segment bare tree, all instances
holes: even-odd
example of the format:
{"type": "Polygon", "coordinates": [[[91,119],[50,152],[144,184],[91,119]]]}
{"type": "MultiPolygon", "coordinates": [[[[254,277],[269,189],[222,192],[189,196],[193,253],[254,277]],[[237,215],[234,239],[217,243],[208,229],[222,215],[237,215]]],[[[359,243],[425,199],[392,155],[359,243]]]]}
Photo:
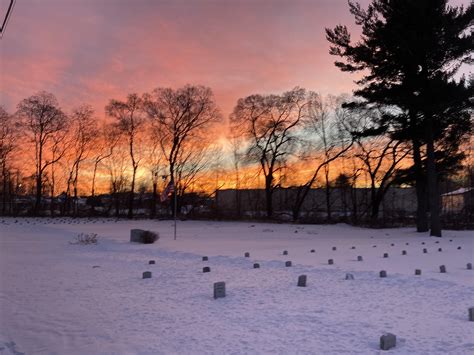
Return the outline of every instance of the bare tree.
{"type": "Polygon", "coordinates": [[[159,144],[159,139],[156,139],[156,133],[154,130],[150,130],[149,140],[152,140],[148,145],[147,155],[147,159],[146,163],[151,176],[152,188],[152,199],[150,209],[150,217],[152,218],[156,217],[156,208],[158,201],[158,184],[160,180],[162,169],[163,171],[163,160],[164,160],[160,145],[159,144]]]}
{"type": "Polygon", "coordinates": [[[241,196],[240,192],[241,186],[241,174],[240,172],[243,161],[245,154],[242,148],[243,144],[244,146],[243,138],[239,137],[238,132],[231,132],[229,139],[232,151],[232,157],[231,155],[233,168],[235,175],[235,189],[236,197],[235,195],[237,217],[241,217],[241,196]]]}
{"type": "Polygon", "coordinates": [[[265,179],[266,213],[268,218],[273,214],[272,196],[274,191],[279,185],[275,183],[275,178],[281,167],[291,154],[296,146],[297,142],[296,132],[309,106],[313,96],[301,88],[296,88],[281,95],[252,95],[239,100],[230,118],[233,130],[240,133],[248,142],[247,158],[259,163],[265,179]]]}
{"type": "Polygon", "coordinates": [[[176,171],[178,160],[184,156],[187,148],[193,149],[185,144],[194,137],[200,136],[202,132],[209,130],[213,124],[220,121],[222,117],[214,99],[211,89],[203,86],[194,86],[188,85],[176,90],[169,88],[157,88],[150,94],[145,94],[145,108],[150,119],[156,131],[161,148],[169,167],[169,173],[171,181],[178,186],[176,171]]]}
{"type": "Polygon", "coordinates": [[[12,155],[15,148],[15,143],[16,131],[14,127],[13,117],[9,114],[6,111],[1,105],[0,108],[0,165],[2,176],[2,215],[5,215],[7,211],[7,197],[11,198],[12,193],[11,188],[11,171],[10,173],[12,155]]]}
{"type": "Polygon", "coordinates": [[[117,146],[115,150],[114,149],[114,154],[107,158],[107,162],[106,164],[109,174],[110,192],[112,199],[113,206],[115,211],[114,215],[118,218],[120,215],[120,210],[122,197],[125,191],[126,184],[128,183],[127,179],[125,175],[125,162],[127,153],[122,149],[124,147],[117,146]]]}
{"type": "Polygon", "coordinates": [[[42,91],[32,96],[21,101],[18,105],[18,113],[21,117],[24,132],[34,145],[35,162],[36,198],[33,212],[34,216],[38,214],[40,209],[43,189],[43,176],[45,171],[50,165],[55,163],[55,159],[47,156],[47,151],[50,146],[53,134],[62,130],[67,126],[66,121],[67,118],[60,108],[56,99],[53,94],[42,91]]]}
{"type": "Polygon", "coordinates": [[[51,156],[50,175],[49,183],[50,189],[50,213],[52,217],[54,217],[56,208],[56,166],[61,160],[63,158],[70,147],[70,142],[68,142],[68,135],[69,131],[66,127],[64,130],[58,131],[52,134],[51,141],[51,156]]]}
{"type": "Polygon", "coordinates": [[[326,208],[329,216],[330,207],[328,187],[329,185],[329,170],[328,165],[340,158],[353,146],[353,140],[347,128],[347,121],[350,115],[348,110],[342,107],[343,97],[335,98],[331,98],[331,106],[326,106],[319,95],[312,93],[313,97],[311,101],[310,113],[305,120],[305,132],[310,143],[305,147],[306,151],[302,154],[301,158],[309,164],[313,164],[312,173],[306,183],[298,186],[295,199],[292,210],[294,220],[298,219],[304,202],[309,192],[316,182],[321,170],[325,171],[326,191],[326,208]]]}
{"type": "Polygon", "coordinates": [[[92,107],[88,105],[81,105],[73,110],[71,115],[70,142],[71,150],[70,154],[71,162],[68,180],[67,183],[67,199],[69,202],[71,195],[71,188],[72,186],[73,215],[77,216],[78,183],[79,173],[81,165],[88,157],[91,152],[98,133],[96,121],[92,107]]]}
{"type": "Polygon", "coordinates": [[[363,164],[364,169],[368,174],[370,181],[370,197],[371,219],[374,224],[377,219],[379,214],[380,205],[389,187],[395,182],[394,178],[397,172],[400,162],[404,160],[410,151],[401,141],[396,141],[389,138],[378,136],[380,137],[372,137],[364,139],[357,137],[357,144],[360,149],[357,156],[363,164]]]}
{"type": "MultiPolygon", "coordinates": [[[[104,122],[99,130],[95,140],[94,147],[93,169],[92,173],[91,188],[91,197],[94,198],[96,191],[96,178],[99,165],[106,159],[112,156],[119,139],[119,135],[115,126],[104,122]]],[[[92,211],[94,211],[94,206],[92,206],[92,211]]]]}
{"type": "Polygon", "coordinates": [[[125,102],[112,99],[106,107],[106,111],[109,116],[116,118],[119,129],[124,133],[128,141],[129,149],[129,153],[132,165],[132,175],[130,192],[128,210],[128,218],[133,218],[134,191],[135,193],[136,174],[141,158],[137,155],[137,150],[139,147],[138,136],[140,132],[140,129],[144,122],[143,113],[143,100],[136,94],[129,94],[125,102]]]}

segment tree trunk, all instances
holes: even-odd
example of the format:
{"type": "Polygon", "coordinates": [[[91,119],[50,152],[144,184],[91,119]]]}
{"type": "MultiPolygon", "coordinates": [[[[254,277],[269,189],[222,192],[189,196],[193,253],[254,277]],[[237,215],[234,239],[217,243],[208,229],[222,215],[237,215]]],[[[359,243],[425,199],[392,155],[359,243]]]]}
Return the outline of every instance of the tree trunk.
{"type": "Polygon", "coordinates": [[[33,214],[34,216],[38,216],[40,209],[41,205],[42,189],[42,175],[40,174],[38,174],[36,184],[36,197],[34,209],[33,214]]]}
{"type": "Polygon", "coordinates": [[[73,202],[73,216],[75,217],[77,216],[78,208],[78,193],[77,187],[78,177],[79,165],[79,161],[76,166],[75,172],[75,176],[73,182],[73,193],[74,197],[73,202]]]}
{"type": "Polygon", "coordinates": [[[331,203],[330,199],[331,195],[331,189],[329,179],[329,167],[330,166],[326,165],[325,170],[325,194],[326,204],[327,218],[327,222],[331,222],[332,217],[331,214],[331,203]]]}
{"type": "Polygon", "coordinates": [[[351,190],[352,208],[352,220],[354,225],[358,225],[358,210],[357,205],[358,207],[357,188],[355,187],[355,183],[351,186],[351,190]]]}
{"type": "Polygon", "coordinates": [[[94,164],[93,174],[92,178],[91,195],[91,215],[94,216],[95,214],[95,183],[97,171],[98,163],[100,163],[96,160],[94,164]]]}
{"type": "Polygon", "coordinates": [[[265,189],[266,203],[266,207],[267,217],[271,219],[273,212],[273,207],[272,200],[273,188],[272,184],[273,180],[273,175],[269,175],[265,177],[265,189]]]}
{"type": "Polygon", "coordinates": [[[153,181],[153,189],[152,200],[152,204],[150,212],[150,218],[155,218],[156,216],[157,195],[157,181],[153,181]]]}
{"type": "Polygon", "coordinates": [[[128,215],[127,217],[131,219],[132,217],[133,219],[133,213],[134,195],[135,184],[136,172],[137,168],[135,167],[133,167],[132,181],[130,194],[129,199],[129,204],[128,215]]]}
{"type": "Polygon", "coordinates": [[[55,201],[55,178],[54,165],[56,164],[52,164],[51,167],[51,189],[50,200],[51,198],[50,205],[50,214],[52,218],[54,217],[55,201]]]}
{"type": "Polygon", "coordinates": [[[427,129],[427,170],[428,188],[430,196],[429,203],[430,201],[430,228],[431,226],[430,234],[431,236],[442,237],[440,215],[440,198],[439,194],[436,167],[434,144],[433,120],[432,116],[427,115],[428,126],[427,129]]]}
{"type": "Polygon", "coordinates": [[[7,176],[5,163],[2,164],[3,185],[2,208],[2,215],[6,216],[6,212],[7,194],[7,176]]]}
{"type": "Polygon", "coordinates": [[[420,148],[420,144],[418,140],[414,138],[413,143],[414,164],[415,172],[415,185],[417,200],[416,223],[418,233],[427,232],[429,229],[428,225],[427,210],[428,205],[427,201],[426,180],[423,171],[420,148]]]}

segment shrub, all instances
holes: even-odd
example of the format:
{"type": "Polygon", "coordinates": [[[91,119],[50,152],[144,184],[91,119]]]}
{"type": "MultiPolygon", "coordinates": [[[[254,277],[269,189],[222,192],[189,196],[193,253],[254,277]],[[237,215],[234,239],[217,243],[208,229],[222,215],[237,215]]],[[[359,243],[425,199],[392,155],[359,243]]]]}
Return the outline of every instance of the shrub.
{"type": "Polygon", "coordinates": [[[142,240],[144,244],[152,244],[159,239],[159,234],[151,231],[144,231],[142,235],[142,240]]]}
{"type": "Polygon", "coordinates": [[[70,244],[77,244],[82,245],[97,244],[98,242],[98,237],[96,233],[80,233],[80,234],[76,236],[73,242],[70,242],[70,244]]]}

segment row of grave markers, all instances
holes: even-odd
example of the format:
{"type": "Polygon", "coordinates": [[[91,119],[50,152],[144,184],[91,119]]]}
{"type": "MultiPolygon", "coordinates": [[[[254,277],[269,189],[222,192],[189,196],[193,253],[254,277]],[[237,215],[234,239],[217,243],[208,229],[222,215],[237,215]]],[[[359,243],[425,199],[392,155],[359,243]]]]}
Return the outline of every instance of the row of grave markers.
{"type": "MultiPolygon", "coordinates": [[[[446,266],[442,265],[440,267],[440,273],[446,273],[446,266]]],[[[466,265],[466,269],[468,270],[472,270],[472,263],[467,263],[466,265]]],[[[290,267],[292,266],[292,262],[290,261],[286,261],[285,264],[286,267],[290,267]]],[[[333,265],[334,263],[334,259],[328,259],[328,265],[333,265]]],[[[252,268],[260,268],[260,264],[258,263],[254,263],[252,268]]],[[[210,272],[210,268],[208,267],[204,267],[202,272],[210,272]]],[[[417,269],[415,271],[415,275],[421,275],[421,270],[417,269]]],[[[248,258],[250,257],[250,253],[245,251],[244,256],[244,257],[248,258]]],[[[202,261],[207,261],[210,259],[206,256],[202,256],[202,261]]],[[[358,255],[357,260],[358,261],[363,261],[363,257],[358,255]]],[[[284,250],[282,254],[283,255],[287,256],[289,251],[285,250],[284,250]]],[[[389,254],[384,252],[383,257],[384,258],[388,258],[389,254]]],[[[407,251],[403,250],[401,255],[407,255],[407,251]]],[[[310,253],[314,253],[316,251],[313,249],[311,249],[310,253]]],[[[423,249],[424,253],[427,249],[423,249]]],[[[334,251],[336,247],[333,247],[334,251]]]]}
{"type": "MultiPolygon", "coordinates": [[[[396,347],[396,335],[387,332],[380,337],[380,350],[387,350],[396,347]]],[[[226,286],[225,282],[222,281],[213,283],[213,298],[217,299],[226,297],[226,286]]],[[[307,287],[307,275],[302,275],[298,276],[297,287],[307,287]]],[[[469,321],[474,321],[474,307],[468,308],[469,321]]],[[[142,274],[144,279],[153,277],[151,271],[146,271],[142,274]]],[[[354,275],[346,272],[345,280],[354,280],[354,275]]],[[[381,270],[379,274],[380,278],[386,278],[388,273],[384,270],[381,270]]],[[[446,265],[440,265],[440,273],[446,273],[446,265]]],[[[208,266],[203,267],[203,273],[207,273],[211,271],[210,267],[208,266]]],[[[292,267],[292,262],[287,260],[284,265],[287,267],[292,267]]],[[[253,266],[254,269],[260,268],[260,263],[254,263],[253,266]]],[[[421,269],[415,269],[415,275],[421,275],[421,269]]],[[[245,252],[243,257],[250,258],[250,252],[245,252]]],[[[334,260],[332,259],[328,259],[328,264],[333,266],[334,260]]],[[[472,263],[467,263],[467,269],[472,270],[472,263]]],[[[201,261],[207,261],[209,260],[208,256],[203,256],[201,261]]],[[[363,256],[358,256],[356,261],[363,261],[363,256]]],[[[286,256],[288,255],[288,251],[284,250],[281,254],[286,256]]],[[[383,258],[389,258],[389,253],[384,253],[383,258]]],[[[424,254],[428,253],[427,247],[422,249],[424,254]]],[[[402,249],[402,255],[407,255],[407,251],[402,249]]],[[[150,260],[148,264],[155,264],[155,260],[150,260]]],[[[337,247],[333,246],[331,250],[336,251],[337,247]]],[[[438,248],[438,252],[442,252],[442,248],[438,248]]],[[[315,253],[315,249],[311,249],[310,252],[315,253]]],[[[461,251],[461,245],[456,248],[461,251]]],[[[352,245],[351,250],[357,249],[352,245]]],[[[396,245],[391,242],[392,247],[396,245]]],[[[420,244],[425,245],[425,241],[420,244]]],[[[378,245],[373,245],[374,249],[378,245]]],[[[439,240],[434,243],[438,244],[439,240]]],[[[406,245],[410,245],[407,241],[406,245]]],[[[451,243],[454,240],[450,239],[451,243]]]]}
{"type": "MultiPolygon", "coordinates": [[[[396,335],[387,332],[380,337],[380,350],[387,350],[396,347],[396,335]]],[[[226,297],[226,286],[225,282],[221,281],[213,283],[213,295],[214,299],[217,299],[226,297]]],[[[307,275],[302,275],[298,276],[297,287],[307,287],[307,275]]],[[[474,307],[468,308],[468,315],[469,321],[474,321],[474,307]]],[[[151,271],[145,271],[143,274],[143,279],[149,278],[153,277],[151,271]]],[[[354,280],[353,274],[347,273],[344,280],[354,280]]],[[[379,274],[381,278],[387,277],[387,273],[385,270],[381,270],[379,274]]],[[[440,265],[440,273],[446,273],[446,265],[440,265]]],[[[285,267],[291,267],[292,265],[291,261],[285,261],[285,267]]],[[[415,269],[415,275],[421,275],[421,269],[415,269]]],[[[252,268],[260,268],[260,263],[254,263],[252,268]]],[[[204,267],[202,272],[210,272],[210,267],[204,267]]],[[[472,270],[472,264],[468,262],[467,267],[468,270],[472,270]]],[[[206,256],[202,256],[202,261],[207,261],[210,259],[206,256]]],[[[331,265],[334,263],[333,259],[329,259],[327,263],[331,265]]],[[[155,260],[150,260],[149,265],[155,264],[155,260]]],[[[250,253],[246,252],[243,256],[250,257],[250,253]]],[[[358,262],[363,260],[362,256],[358,256],[358,262]]],[[[288,255],[288,251],[283,251],[283,255],[288,255]]],[[[384,257],[388,257],[388,253],[384,253],[384,257]]],[[[316,252],[312,248],[311,253],[316,252]]],[[[334,246],[333,250],[336,250],[334,246]]]]}

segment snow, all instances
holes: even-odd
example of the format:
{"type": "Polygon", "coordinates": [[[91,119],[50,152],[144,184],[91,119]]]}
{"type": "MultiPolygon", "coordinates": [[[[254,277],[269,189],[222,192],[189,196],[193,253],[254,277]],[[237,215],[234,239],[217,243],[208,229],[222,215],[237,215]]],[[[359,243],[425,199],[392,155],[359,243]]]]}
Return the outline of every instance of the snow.
{"type": "Polygon", "coordinates": [[[388,332],[397,335],[397,346],[389,351],[394,354],[472,354],[474,350],[474,323],[468,321],[468,308],[474,306],[474,270],[466,270],[466,264],[473,261],[473,231],[445,231],[443,238],[433,238],[413,232],[413,228],[373,230],[340,225],[306,225],[192,221],[178,222],[178,239],[173,241],[173,226],[171,221],[135,221],[7,218],[0,221],[0,354],[235,354],[248,353],[271,354],[379,354],[379,337],[388,332]],[[133,227],[160,232],[161,239],[153,245],[130,244],[128,235],[133,227]],[[98,233],[100,244],[83,246],[70,244],[79,233],[98,233]],[[227,297],[213,300],[213,282],[225,281],[227,297]],[[307,274],[307,287],[296,287],[298,275],[307,274]],[[153,271],[152,279],[142,279],[143,271],[153,271]],[[379,270],[387,270],[388,278],[379,278],[379,270]],[[344,280],[346,272],[352,273],[356,280],[344,280]],[[439,274],[439,265],[446,265],[447,273],[439,274]],[[202,273],[203,266],[210,266],[211,273],[202,273]],[[422,276],[413,275],[416,268],[422,269],[422,276]],[[254,262],[260,262],[261,269],[252,269],[254,262]],[[286,260],[292,261],[293,267],[284,267],[286,260]],[[156,265],[148,265],[148,260],[156,260],[156,265]],[[209,261],[202,262],[203,255],[209,256],[209,261]],[[328,265],[328,259],[334,259],[335,265],[328,265]],[[244,258],[244,252],[250,252],[250,258],[244,258]],[[364,262],[355,261],[362,254],[364,262]],[[428,248],[428,254],[421,253],[423,248],[428,248]],[[389,258],[383,258],[383,253],[389,253],[389,258]]]}

